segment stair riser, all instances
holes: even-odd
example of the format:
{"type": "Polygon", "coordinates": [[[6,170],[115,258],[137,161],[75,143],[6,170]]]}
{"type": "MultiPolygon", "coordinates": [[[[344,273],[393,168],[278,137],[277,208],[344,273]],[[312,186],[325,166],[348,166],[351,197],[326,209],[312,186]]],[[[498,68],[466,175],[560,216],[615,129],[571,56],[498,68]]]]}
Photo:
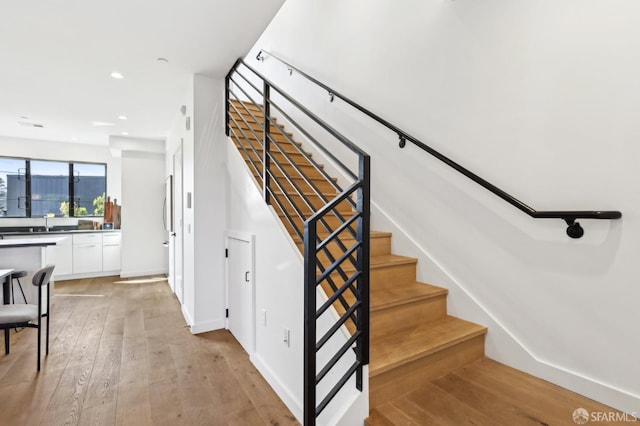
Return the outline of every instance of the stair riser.
{"type": "Polygon", "coordinates": [[[370,375],[370,406],[375,407],[399,395],[409,392],[418,388],[428,381],[444,375],[484,356],[484,335],[480,335],[424,357],[377,375],[370,375]]]}
{"type": "MultiPolygon", "coordinates": [[[[272,180],[276,179],[279,184],[273,183],[273,191],[277,193],[283,191],[289,193],[317,193],[330,194],[335,192],[335,188],[322,176],[316,173],[310,173],[305,180],[297,173],[288,176],[289,180],[284,177],[282,172],[275,168],[271,169],[272,180]],[[314,189],[308,182],[310,182],[316,187],[314,189]],[[291,184],[290,181],[294,183],[296,187],[291,184]]],[[[262,164],[253,164],[245,159],[246,165],[262,187],[262,164]]]]}
{"type": "MultiPolygon", "coordinates": [[[[399,276],[409,276],[413,270],[413,275],[415,278],[415,264],[405,264],[401,265],[378,268],[376,267],[370,269],[370,285],[372,289],[378,289],[390,286],[404,285],[404,283],[409,282],[405,279],[398,279],[399,276]]],[[[344,272],[348,277],[353,274],[354,268],[349,260],[345,260],[341,265],[344,272]]],[[[329,276],[337,283],[345,281],[338,272],[334,272],[329,276]]],[[[415,281],[414,277],[411,282],[415,281]]]]}
{"type": "MultiPolygon", "coordinates": [[[[289,231],[292,236],[297,236],[297,234],[293,233],[291,226],[287,220],[283,217],[281,212],[278,206],[274,205],[273,206],[276,212],[281,216],[281,220],[285,226],[285,228],[289,231]]],[[[296,227],[303,233],[304,228],[303,221],[292,215],[292,218],[296,227]]],[[[334,218],[327,218],[327,223],[330,228],[334,229],[339,226],[339,222],[334,218]]],[[[325,228],[322,228],[323,233],[325,228]]]]}
{"type": "MultiPolygon", "coordinates": [[[[318,178],[319,179],[312,179],[312,183],[317,189],[319,191],[323,193],[329,193],[337,191],[330,182],[323,178],[322,179],[318,178]]],[[[301,192],[306,193],[315,193],[314,189],[305,181],[298,177],[289,178],[294,182],[301,192]]],[[[296,190],[282,175],[278,170],[274,174],[281,184],[281,187],[287,192],[296,192],[296,190]]]]}
{"type": "MultiPolygon", "coordinates": [[[[264,108],[262,104],[255,104],[248,101],[239,101],[234,99],[230,99],[230,103],[234,104],[235,106],[239,111],[243,111],[245,107],[253,111],[258,111],[260,114],[260,108],[264,108]]],[[[230,109],[233,111],[233,108],[230,109]]]]}
{"type": "Polygon", "coordinates": [[[253,115],[259,122],[262,121],[264,116],[262,112],[256,109],[249,109],[250,112],[246,111],[240,106],[235,108],[241,113],[239,115],[232,107],[229,114],[237,120],[241,117],[245,118],[245,120],[250,121],[254,119],[250,115],[253,115]]]}
{"type": "MultiPolygon", "coordinates": [[[[308,205],[298,198],[297,203],[295,198],[289,201],[286,196],[280,195],[274,196],[281,202],[285,209],[290,214],[295,214],[295,209],[291,203],[293,202],[297,209],[305,215],[305,217],[309,217],[318,210],[317,208],[312,210],[308,205]]],[[[348,207],[342,207],[337,211],[344,217],[348,217],[352,212],[344,210],[348,207]]]]}
{"type": "Polygon", "coordinates": [[[445,317],[447,313],[446,300],[446,293],[440,296],[427,299],[419,300],[388,308],[371,312],[371,322],[370,327],[371,339],[373,339],[409,328],[411,328],[421,323],[437,321],[445,317]]]}
{"type": "Polygon", "coordinates": [[[407,283],[414,283],[416,278],[416,263],[407,263],[409,264],[391,265],[389,266],[370,268],[370,284],[372,288],[380,289],[387,288],[391,288],[403,285],[407,283]]]}
{"type": "MultiPolygon", "coordinates": [[[[390,236],[386,236],[382,237],[370,238],[370,257],[385,255],[390,253],[390,236]]],[[[329,244],[327,247],[332,255],[336,258],[344,252],[335,244],[329,244]]],[[[354,239],[345,239],[344,244],[347,248],[354,244],[354,239]]],[[[322,260],[327,260],[326,256],[322,252],[320,255],[322,260]]],[[[302,243],[297,243],[298,247],[302,250],[302,243]]]]}
{"type": "MultiPolygon", "coordinates": [[[[236,144],[237,145],[240,140],[243,146],[245,146],[247,150],[251,150],[247,145],[252,145],[256,150],[260,149],[261,151],[263,145],[263,141],[261,133],[255,132],[254,133],[246,131],[242,132],[238,130],[235,130],[229,134],[236,144]]],[[[271,152],[275,152],[284,151],[288,153],[300,153],[300,150],[294,146],[289,139],[288,139],[283,135],[278,134],[272,135],[271,142],[271,152]]],[[[301,145],[296,143],[299,148],[301,145]]]]}
{"type": "MultiPolygon", "coordinates": [[[[278,164],[280,168],[275,164],[272,164],[270,169],[275,176],[282,176],[280,169],[284,170],[289,177],[294,176],[301,178],[301,173],[308,178],[314,179],[315,178],[322,178],[322,176],[318,170],[312,165],[308,163],[305,158],[304,161],[296,162],[296,165],[300,171],[297,171],[287,160],[283,160],[283,162],[278,164]]],[[[249,157],[262,171],[262,157],[257,158],[254,152],[249,152],[249,157]]],[[[244,151],[241,151],[241,154],[247,163],[249,162],[244,151]]]]}
{"type": "MultiPolygon", "coordinates": [[[[281,163],[289,162],[289,159],[297,164],[300,162],[305,163],[309,162],[304,155],[289,144],[285,146],[293,148],[290,150],[283,149],[289,158],[286,158],[284,154],[272,146],[271,157],[277,159],[281,163]]],[[[256,147],[254,143],[253,149],[246,144],[240,145],[234,140],[237,148],[243,156],[248,155],[255,159],[262,161],[263,155],[262,146],[256,147]]]]}
{"type": "MultiPolygon", "coordinates": [[[[245,131],[244,134],[237,130],[229,135],[237,146],[239,140],[243,145],[249,149],[247,144],[251,144],[256,150],[262,148],[263,142],[261,134],[256,132],[256,134],[245,131]],[[258,139],[255,138],[257,134],[258,139]]],[[[284,135],[279,134],[273,136],[272,140],[275,140],[280,148],[286,152],[300,152],[284,135]]],[[[271,150],[278,150],[275,146],[271,150]]],[[[295,145],[300,146],[297,142],[295,145]]]]}
{"type": "MultiPolygon", "coordinates": [[[[262,138],[263,123],[257,123],[251,119],[245,118],[246,123],[241,120],[237,119],[237,123],[231,122],[229,126],[235,129],[239,128],[245,131],[243,132],[249,137],[250,133],[254,138],[253,133],[255,133],[260,138],[262,138]],[[248,129],[255,130],[252,132],[248,129]]],[[[283,134],[284,130],[282,126],[272,124],[269,130],[271,135],[276,135],[283,134]]],[[[242,134],[242,132],[239,133],[242,134]]]]}

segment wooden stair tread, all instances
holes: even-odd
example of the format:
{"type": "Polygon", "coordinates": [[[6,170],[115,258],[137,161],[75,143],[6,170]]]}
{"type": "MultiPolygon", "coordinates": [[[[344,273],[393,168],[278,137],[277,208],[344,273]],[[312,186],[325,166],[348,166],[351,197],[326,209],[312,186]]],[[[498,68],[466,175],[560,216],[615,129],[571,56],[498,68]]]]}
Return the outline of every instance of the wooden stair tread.
{"type": "MultiPolygon", "coordinates": [[[[370,231],[370,239],[381,238],[385,238],[391,236],[391,232],[377,231],[370,231]]],[[[323,230],[318,232],[318,234],[321,238],[329,235],[326,231],[327,230],[323,230]]],[[[302,239],[296,236],[292,236],[295,243],[303,243],[302,239]]],[[[345,237],[340,239],[343,241],[352,241],[356,240],[352,237],[345,237]]],[[[349,245],[345,244],[347,247],[349,245]]]]}
{"type": "Polygon", "coordinates": [[[396,333],[371,340],[371,351],[370,378],[412,361],[452,346],[458,343],[486,333],[486,327],[453,317],[448,316],[439,321],[422,323],[408,329],[400,330],[396,333]]]}
{"type": "Polygon", "coordinates": [[[396,255],[392,254],[385,254],[387,255],[382,255],[371,257],[370,262],[370,269],[383,268],[389,266],[393,266],[407,264],[417,264],[417,258],[405,256],[396,255]]]}
{"type": "MultiPolygon", "coordinates": [[[[416,264],[418,259],[412,257],[402,256],[391,254],[383,255],[375,256],[370,257],[370,271],[377,269],[381,269],[389,267],[416,264]]],[[[342,268],[345,273],[349,273],[355,271],[355,267],[346,261],[345,261],[342,268]]]]}
{"type": "Polygon", "coordinates": [[[448,290],[444,288],[424,283],[416,282],[409,285],[391,287],[379,288],[372,286],[370,290],[370,308],[371,312],[383,310],[392,307],[401,305],[409,302],[447,296],[448,290]]]}
{"type": "Polygon", "coordinates": [[[380,412],[377,409],[373,408],[370,411],[369,417],[365,421],[365,426],[395,426],[395,423],[393,423],[389,420],[380,412]]]}

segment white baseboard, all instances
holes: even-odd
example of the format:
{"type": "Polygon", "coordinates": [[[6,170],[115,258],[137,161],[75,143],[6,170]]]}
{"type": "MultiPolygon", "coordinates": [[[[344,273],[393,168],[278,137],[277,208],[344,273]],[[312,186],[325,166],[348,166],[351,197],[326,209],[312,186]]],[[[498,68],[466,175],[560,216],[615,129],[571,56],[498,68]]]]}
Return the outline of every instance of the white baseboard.
{"type": "Polygon", "coordinates": [[[109,271],[105,272],[98,272],[86,273],[74,274],[60,275],[54,276],[55,279],[60,281],[63,280],[81,279],[88,278],[93,278],[111,276],[116,276],[120,277],[120,271],[109,271]]]}
{"type": "Polygon", "coordinates": [[[216,319],[209,321],[197,323],[188,322],[191,324],[191,334],[197,334],[226,328],[225,327],[225,318],[216,319]]]}
{"type": "Polygon", "coordinates": [[[291,393],[289,389],[283,385],[279,379],[262,359],[260,356],[254,353],[255,354],[250,355],[250,359],[256,368],[265,379],[267,382],[289,409],[299,422],[302,422],[303,413],[301,396],[297,397],[291,393]]]}
{"type": "Polygon", "coordinates": [[[193,321],[191,317],[184,304],[181,305],[181,310],[184,318],[187,324],[191,327],[193,323],[193,321]]]}
{"type": "Polygon", "coordinates": [[[145,270],[137,271],[120,271],[120,277],[125,278],[137,277],[146,276],[167,274],[168,272],[166,268],[162,268],[160,269],[145,270]]]}

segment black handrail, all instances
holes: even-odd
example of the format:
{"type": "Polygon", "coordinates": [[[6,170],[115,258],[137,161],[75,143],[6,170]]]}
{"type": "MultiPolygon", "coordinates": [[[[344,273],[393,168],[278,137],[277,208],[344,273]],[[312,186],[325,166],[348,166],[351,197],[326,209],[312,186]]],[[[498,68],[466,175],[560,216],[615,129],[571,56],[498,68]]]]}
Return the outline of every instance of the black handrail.
{"type": "Polygon", "coordinates": [[[239,58],[225,78],[225,114],[227,135],[232,138],[245,158],[249,170],[260,180],[264,200],[282,212],[284,220],[303,241],[304,253],[304,379],[303,424],[311,426],[340,390],[355,375],[355,389],[363,390],[363,367],[369,363],[369,272],[370,158],[366,153],[239,58]],[[274,92],[357,155],[358,161],[357,174],[350,170],[296,122],[270,98],[274,92]],[[354,181],[344,190],[301,148],[280,127],[270,115],[275,111],[304,135],[354,181]],[[276,132],[297,150],[311,165],[314,172],[330,183],[338,195],[324,195],[305,172],[304,168],[296,163],[274,137],[276,132]],[[324,365],[318,365],[318,351],[340,330],[344,330],[350,319],[355,328],[324,365]],[[319,396],[317,387],[344,357],[355,355],[346,371],[334,372],[338,379],[327,393],[319,396]],[[317,320],[332,306],[342,313],[324,330],[318,329],[317,320]],[[313,204],[292,176],[303,181],[312,190],[313,204]],[[319,285],[324,289],[327,299],[319,308],[315,294],[319,285]],[[258,93],[261,103],[257,103],[234,77],[242,77],[248,90],[258,93]],[[262,83],[261,89],[239,71],[250,70],[262,83]],[[256,105],[260,111],[261,120],[248,108],[248,104],[256,105]],[[242,93],[242,101],[230,85],[235,85],[242,93]],[[346,247],[344,237],[354,242],[346,247]],[[356,297],[345,297],[348,290],[356,297]],[[284,166],[293,168],[293,172],[286,171],[284,166]],[[350,209],[345,215],[342,206],[350,209]],[[290,187],[285,190],[285,181],[290,187]],[[304,228],[298,227],[302,221],[304,228]]]}
{"type": "Polygon", "coordinates": [[[280,58],[265,50],[261,50],[255,58],[260,61],[264,60],[263,54],[270,56],[288,67],[290,72],[294,71],[308,80],[327,91],[332,102],[335,96],[354,108],[381,124],[398,135],[400,148],[405,148],[407,140],[425,151],[483,187],[533,218],[551,218],[564,220],[568,226],[566,232],[572,238],[580,238],[585,233],[577,219],[619,219],[622,215],[620,211],[538,211],[531,207],[452,160],[396,126],[319,81],[280,58]]]}

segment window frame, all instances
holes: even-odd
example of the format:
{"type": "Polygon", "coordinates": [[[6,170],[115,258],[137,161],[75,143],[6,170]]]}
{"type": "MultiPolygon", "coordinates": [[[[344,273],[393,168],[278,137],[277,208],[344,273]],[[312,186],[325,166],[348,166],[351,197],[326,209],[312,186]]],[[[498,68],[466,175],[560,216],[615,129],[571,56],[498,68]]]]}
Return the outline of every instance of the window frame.
{"type": "Polygon", "coordinates": [[[106,197],[108,186],[108,163],[84,161],[70,161],[50,159],[4,156],[0,156],[0,158],[14,160],[25,160],[25,216],[0,216],[0,220],[5,219],[29,219],[33,218],[32,213],[32,188],[31,161],[39,161],[65,163],[68,165],[69,171],[68,182],[69,188],[68,188],[69,218],[94,218],[103,216],[90,214],[86,215],[76,216],[74,206],[76,176],[74,172],[74,164],[86,164],[104,167],[104,196],[106,197]]]}

